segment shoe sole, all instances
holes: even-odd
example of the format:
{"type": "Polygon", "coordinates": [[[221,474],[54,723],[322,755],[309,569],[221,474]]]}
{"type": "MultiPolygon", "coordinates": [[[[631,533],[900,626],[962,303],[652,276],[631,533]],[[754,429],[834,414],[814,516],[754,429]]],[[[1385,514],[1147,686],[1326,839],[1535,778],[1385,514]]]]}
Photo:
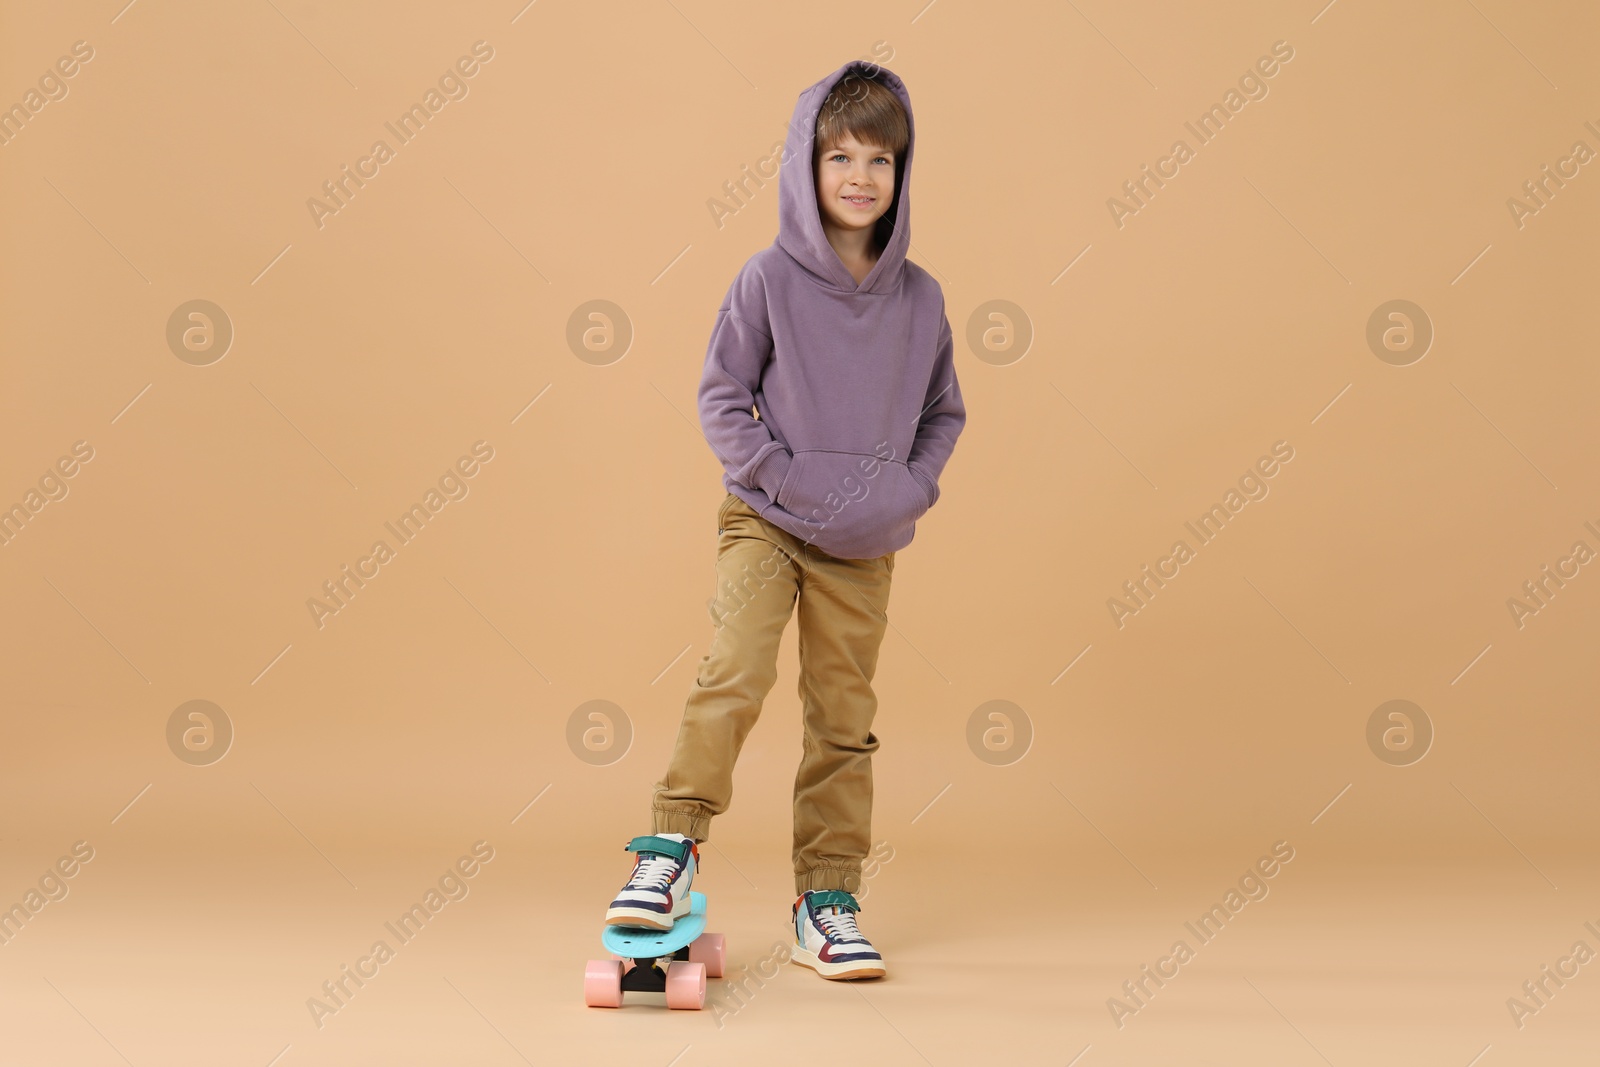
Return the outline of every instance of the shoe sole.
{"type": "Polygon", "coordinates": [[[831,964],[822,962],[816,954],[796,947],[791,949],[791,961],[812,968],[823,978],[834,980],[846,980],[862,978],[883,977],[886,973],[886,968],[881,964],[853,962],[831,964]]]}
{"type": "Polygon", "coordinates": [[[687,894],[681,900],[682,908],[664,919],[660,913],[641,909],[625,908],[615,908],[608,910],[605,921],[605,926],[623,926],[659,930],[671,930],[678,919],[688,914],[690,910],[690,899],[687,894]]]}

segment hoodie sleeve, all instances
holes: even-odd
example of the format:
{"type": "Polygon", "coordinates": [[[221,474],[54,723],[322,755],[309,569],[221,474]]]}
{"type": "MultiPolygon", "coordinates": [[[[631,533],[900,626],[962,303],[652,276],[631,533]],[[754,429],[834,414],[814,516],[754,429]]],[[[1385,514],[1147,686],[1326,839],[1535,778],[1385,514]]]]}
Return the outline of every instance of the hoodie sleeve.
{"type": "Polygon", "coordinates": [[[773,340],[762,326],[768,319],[757,276],[743,269],[730,287],[713,327],[698,393],[698,409],[703,434],[730,477],[739,484],[762,491],[775,501],[794,457],[753,414],[754,398],[764,369],[774,349],[773,340]]]}
{"type": "Polygon", "coordinates": [[[954,366],[953,351],[953,334],[941,304],[941,327],[934,366],[914,442],[907,460],[908,467],[927,490],[931,508],[940,495],[938,480],[965,425],[966,411],[954,366]]]}

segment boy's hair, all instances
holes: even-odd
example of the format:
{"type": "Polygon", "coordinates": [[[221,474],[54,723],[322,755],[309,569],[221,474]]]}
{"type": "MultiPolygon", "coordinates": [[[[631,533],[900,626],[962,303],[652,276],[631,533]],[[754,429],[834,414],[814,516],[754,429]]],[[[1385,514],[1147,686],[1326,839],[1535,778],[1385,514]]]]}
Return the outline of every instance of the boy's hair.
{"type": "Polygon", "coordinates": [[[823,102],[818,117],[813,152],[813,170],[823,151],[848,135],[863,144],[886,149],[895,155],[898,172],[902,156],[909,142],[909,127],[904,109],[896,94],[874,79],[852,71],[835,84],[823,102]]]}

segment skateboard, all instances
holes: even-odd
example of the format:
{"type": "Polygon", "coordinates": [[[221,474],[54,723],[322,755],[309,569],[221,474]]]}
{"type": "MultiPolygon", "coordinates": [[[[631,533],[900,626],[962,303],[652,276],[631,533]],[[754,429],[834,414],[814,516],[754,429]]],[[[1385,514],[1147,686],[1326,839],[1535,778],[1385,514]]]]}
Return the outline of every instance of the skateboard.
{"type": "Polygon", "coordinates": [[[668,930],[612,925],[603,928],[602,943],[611,954],[610,960],[588,960],[585,976],[585,1003],[591,1007],[622,1007],[624,992],[664,992],[668,1008],[700,1010],[705,1006],[707,979],[723,976],[725,949],[723,934],[706,932],[706,899],[702,893],[691,891],[691,909],[668,930]],[[665,970],[658,964],[665,960],[665,970]]]}

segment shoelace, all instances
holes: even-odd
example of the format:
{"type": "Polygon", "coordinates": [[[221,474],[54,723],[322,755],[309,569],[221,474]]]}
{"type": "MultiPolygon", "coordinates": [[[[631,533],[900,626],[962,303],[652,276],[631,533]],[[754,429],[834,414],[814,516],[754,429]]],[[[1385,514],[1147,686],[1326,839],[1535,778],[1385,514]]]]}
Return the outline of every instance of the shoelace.
{"type": "Polygon", "coordinates": [[[835,906],[832,914],[819,912],[816,918],[832,941],[866,941],[858,929],[853,911],[835,906]]]}
{"type": "Polygon", "coordinates": [[[677,870],[676,862],[672,857],[653,854],[641,854],[628,888],[653,889],[663,892],[677,870]]]}

